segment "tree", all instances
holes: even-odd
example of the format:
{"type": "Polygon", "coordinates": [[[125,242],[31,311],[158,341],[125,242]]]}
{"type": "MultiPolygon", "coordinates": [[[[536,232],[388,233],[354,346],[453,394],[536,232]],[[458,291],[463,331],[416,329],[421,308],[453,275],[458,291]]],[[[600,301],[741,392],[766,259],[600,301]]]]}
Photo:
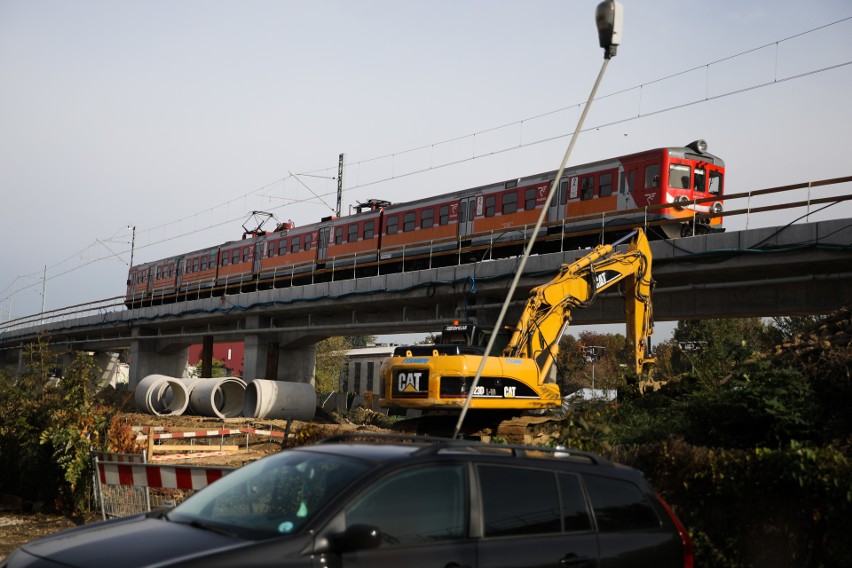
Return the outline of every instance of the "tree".
{"type": "Polygon", "coordinates": [[[350,349],[366,347],[375,343],[376,336],[372,335],[365,335],[363,336],[348,336],[344,338],[350,349]]]}
{"type": "Polygon", "coordinates": [[[705,387],[711,387],[720,381],[739,365],[753,358],[756,353],[766,348],[770,342],[767,333],[767,328],[759,318],[747,318],[745,319],[724,319],[690,320],[679,321],[673,335],[678,348],[673,350],[671,358],[673,372],[694,374],[705,387]]]}
{"type": "MultiPolygon", "coordinates": [[[[228,376],[228,372],[224,361],[213,358],[212,361],[212,378],[219,378],[228,376]]],[[[202,361],[199,361],[195,366],[195,370],[196,376],[201,377],[202,375],[202,361]]]]}
{"type": "Polygon", "coordinates": [[[317,343],[317,351],[315,377],[315,385],[317,393],[321,396],[326,395],[338,390],[340,378],[344,371],[346,363],[346,351],[351,348],[346,337],[332,337],[317,343]]]}
{"type": "Polygon", "coordinates": [[[565,394],[582,388],[615,388],[621,380],[624,370],[623,364],[627,362],[630,353],[625,336],[618,334],[602,334],[591,331],[582,331],[577,339],[570,335],[564,336],[560,343],[560,351],[557,357],[557,381],[562,387],[565,394]]]}
{"type": "Polygon", "coordinates": [[[791,339],[798,335],[805,335],[810,333],[817,329],[820,323],[826,320],[826,316],[793,316],[789,317],[777,317],[771,318],[771,323],[768,330],[774,343],[779,344],[785,339],[791,339]]]}

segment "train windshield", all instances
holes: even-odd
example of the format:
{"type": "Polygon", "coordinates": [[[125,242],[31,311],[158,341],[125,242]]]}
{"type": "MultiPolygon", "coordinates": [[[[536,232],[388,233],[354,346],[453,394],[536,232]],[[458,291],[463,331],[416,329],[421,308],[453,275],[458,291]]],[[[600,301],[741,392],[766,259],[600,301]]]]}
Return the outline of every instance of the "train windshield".
{"type": "Polygon", "coordinates": [[[711,169],[710,174],[708,192],[713,195],[720,195],[722,191],[722,186],[723,174],[718,171],[712,171],[711,169]]]}
{"type": "Polygon", "coordinates": [[[669,170],[669,187],[676,189],[682,189],[686,190],[691,189],[695,192],[706,193],[713,195],[720,195],[722,190],[722,173],[715,170],[709,170],[705,167],[697,167],[693,170],[691,166],[687,164],[671,164],[669,170]]]}

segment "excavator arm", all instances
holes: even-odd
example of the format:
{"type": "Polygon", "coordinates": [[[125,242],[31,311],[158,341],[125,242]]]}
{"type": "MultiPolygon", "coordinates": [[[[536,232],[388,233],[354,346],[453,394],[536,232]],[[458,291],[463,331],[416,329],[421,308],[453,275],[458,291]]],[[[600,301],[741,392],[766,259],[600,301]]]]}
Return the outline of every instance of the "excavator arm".
{"type": "Polygon", "coordinates": [[[633,361],[636,373],[641,374],[644,366],[655,361],[647,356],[649,338],[652,332],[651,296],[653,284],[651,272],[651,255],[649,242],[641,229],[622,240],[635,236],[625,253],[613,252],[618,243],[597,246],[592,252],[570,264],[564,264],[555,278],[549,282],[533,289],[512,337],[503,352],[504,357],[533,359],[538,367],[540,381],[544,382],[558,354],[558,344],[571,319],[571,310],[589,305],[598,293],[604,291],[624,280],[627,335],[633,351],[633,361]]]}

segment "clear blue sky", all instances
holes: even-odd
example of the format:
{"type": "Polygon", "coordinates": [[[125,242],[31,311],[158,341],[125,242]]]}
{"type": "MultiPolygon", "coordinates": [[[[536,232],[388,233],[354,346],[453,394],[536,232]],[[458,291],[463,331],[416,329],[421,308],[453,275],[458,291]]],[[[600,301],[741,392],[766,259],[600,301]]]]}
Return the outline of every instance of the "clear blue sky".
{"type": "MultiPolygon", "coordinates": [[[[345,207],[372,197],[400,201],[557,168],[568,137],[537,145],[530,142],[572,131],[602,61],[593,18],[596,1],[256,1],[102,1],[0,0],[0,267],[0,320],[40,311],[42,271],[47,264],[46,309],[122,294],[129,259],[130,225],[136,226],[136,263],[239,238],[249,210],[267,210],[303,225],[330,214],[331,194],[336,182],[318,177],[300,177],[310,191],[288,173],[335,174],[338,153],[347,153],[345,207]],[[515,151],[490,153],[521,144],[515,151]]],[[[571,160],[575,163],[703,138],[728,163],[728,192],[852,174],[848,131],[852,125],[852,48],[852,19],[790,40],[792,36],[852,16],[849,0],[692,2],[680,0],[625,0],[624,42],[609,67],[599,95],[630,91],[595,102],[582,135],[571,160]],[[836,65],[840,67],[791,80],[783,79],[836,65]],[[725,59],[769,43],[772,47],[725,59]],[[657,80],[694,68],[690,73],[657,80]]]]}

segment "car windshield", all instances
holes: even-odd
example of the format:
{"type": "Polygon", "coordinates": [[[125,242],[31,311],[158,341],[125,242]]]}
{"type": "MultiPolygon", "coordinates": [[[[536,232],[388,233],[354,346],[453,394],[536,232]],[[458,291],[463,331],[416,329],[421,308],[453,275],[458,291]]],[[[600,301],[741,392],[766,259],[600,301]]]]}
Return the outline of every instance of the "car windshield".
{"type": "Polygon", "coordinates": [[[345,486],[369,469],[368,465],[357,461],[321,453],[290,450],[258,461],[238,469],[188,499],[168,513],[169,520],[188,523],[201,527],[230,532],[244,538],[260,539],[294,533],[313,518],[316,513],[345,486]]]}

